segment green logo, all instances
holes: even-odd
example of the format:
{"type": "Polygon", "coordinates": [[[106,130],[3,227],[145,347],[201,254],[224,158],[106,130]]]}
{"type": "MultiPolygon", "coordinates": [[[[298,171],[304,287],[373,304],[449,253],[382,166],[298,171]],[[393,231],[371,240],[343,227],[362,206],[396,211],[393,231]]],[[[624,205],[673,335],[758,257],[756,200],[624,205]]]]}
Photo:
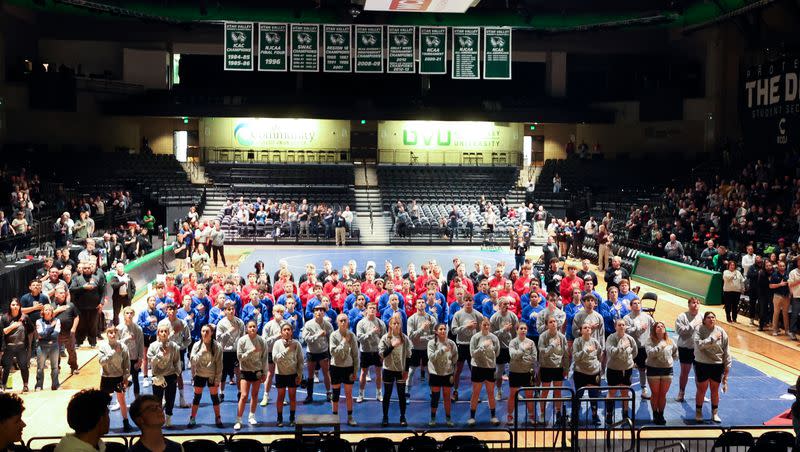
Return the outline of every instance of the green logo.
{"type": "Polygon", "coordinates": [[[437,146],[449,146],[451,143],[451,130],[444,130],[419,132],[414,130],[404,129],[403,132],[403,145],[414,146],[418,144],[418,143],[427,146],[431,146],[435,138],[437,146]]]}

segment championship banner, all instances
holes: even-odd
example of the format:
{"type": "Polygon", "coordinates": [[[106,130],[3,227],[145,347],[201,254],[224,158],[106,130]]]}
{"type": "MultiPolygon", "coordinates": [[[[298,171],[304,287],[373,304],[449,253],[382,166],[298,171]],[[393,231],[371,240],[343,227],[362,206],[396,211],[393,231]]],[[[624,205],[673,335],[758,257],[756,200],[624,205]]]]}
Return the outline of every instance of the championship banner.
{"type": "Polygon", "coordinates": [[[479,57],[480,27],[453,27],[452,62],[452,79],[480,79],[479,57]]]}
{"type": "Polygon", "coordinates": [[[389,25],[387,28],[388,47],[387,62],[387,73],[410,73],[412,74],[416,72],[415,61],[416,37],[414,26],[393,26],[389,25]]]}
{"type": "Polygon", "coordinates": [[[296,72],[319,72],[319,25],[291,24],[291,71],[296,72]]]}
{"type": "Polygon", "coordinates": [[[224,22],[224,43],[225,47],[224,56],[224,70],[233,71],[249,71],[253,70],[253,23],[245,22],[224,22]]]}
{"type": "Polygon", "coordinates": [[[258,71],[284,72],[288,70],[287,57],[288,24],[258,23],[259,39],[258,64],[258,71]]]}
{"type": "Polygon", "coordinates": [[[352,72],[351,51],[351,25],[323,25],[324,31],[323,35],[324,43],[324,72],[331,72],[348,73],[352,72]]]}
{"type": "Polygon", "coordinates": [[[419,27],[420,43],[420,74],[447,74],[446,63],[447,38],[448,32],[447,27],[419,27]]]}
{"type": "Polygon", "coordinates": [[[512,35],[511,28],[505,27],[486,27],[484,30],[484,79],[511,79],[511,41],[512,35]]]}
{"type": "Polygon", "coordinates": [[[356,25],[355,30],[355,40],[356,67],[355,72],[360,73],[383,73],[383,25],[356,25]]]}
{"type": "Polygon", "coordinates": [[[800,56],[791,56],[780,60],[744,69],[741,79],[742,90],[740,94],[740,110],[743,134],[748,148],[786,152],[800,145],[800,86],[800,56]]]}

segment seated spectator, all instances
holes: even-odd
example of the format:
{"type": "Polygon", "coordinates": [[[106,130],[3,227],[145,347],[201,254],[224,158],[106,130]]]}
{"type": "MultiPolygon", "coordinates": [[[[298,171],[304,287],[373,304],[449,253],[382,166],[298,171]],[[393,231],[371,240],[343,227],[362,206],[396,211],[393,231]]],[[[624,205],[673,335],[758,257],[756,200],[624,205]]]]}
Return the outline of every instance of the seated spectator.
{"type": "Polygon", "coordinates": [[[67,408],[67,423],[76,433],[69,433],[63,437],[54,452],[96,452],[105,450],[105,445],[102,440],[103,436],[108,433],[110,423],[108,406],[111,400],[109,395],[97,389],[87,389],[79,392],[72,397],[67,408]]]}
{"type": "Polygon", "coordinates": [[[141,435],[138,441],[130,447],[129,452],[148,452],[152,451],[165,452],[180,452],[183,450],[181,445],[164,437],[162,429],[165,423],[165,415],[160,400],[154,396],[150,395],[141,395],[134,400],[130,407],[130,414],[131,418],[141,431],[141,435]]]}
{"type": "Polygon", "coordinates": [[[22,419],[22,414],[25,408],[23,400],[15,394],[7,393],[0,393],[0,451],[10,451],[14,443],[22,441],[22,434],[26,424],[22,419]]]}

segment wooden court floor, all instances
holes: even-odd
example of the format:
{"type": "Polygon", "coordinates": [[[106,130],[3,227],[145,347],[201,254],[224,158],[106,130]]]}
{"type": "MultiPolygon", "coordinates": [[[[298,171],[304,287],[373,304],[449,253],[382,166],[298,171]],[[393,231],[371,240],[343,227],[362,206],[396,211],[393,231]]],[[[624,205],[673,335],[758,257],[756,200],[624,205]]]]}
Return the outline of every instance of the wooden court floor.
{"type": "MultiPolygon", "coordinates": [[[[27,425],[23,435],[25,441],[33,437],[59,437],[70,431],[66,421],[66,407],[71,396],[80,389],[97,386],[100,378],[100,367],[93,349],[83,348],[78,351],[79,355],[80,375],[68,376],[62,371],[62,387],[57,391],[30,392],[22,395],[26,408],[23,418],[27,425]]],[[[779,338],[772,337],[770,332],[758,332],[756,327],[750,326],[749,319],[740,315],[738,324],[726,324],[724,320],[719,323],[728,333],[734,358],[790,385],[795,383],[800,370],[800,343],[790,341],[783,336],[779,338]]],[[[641,286],[640,295],[647,291],[657,293],[659,298],[655,317],[672,328],[678,315],[687,308],[684,299],[634,281],[633,286],[641,286]]],[[[230,269],[244,259],[254,248],[249,246],[230,246],[225,249],[230,269]]],[[[701,311],[710,310],[716,313],[718,319],[725,319],[722,306],[701,306],[701,311]]],[[[277,253],[297,249],[292,247],[269,247],[277,253]]],[[[13,377],[16,388],[21,388],[20,373],[16,372],[13,377]]],[[[31,366],[31,389],[35,380],[35,366],[31,366]]],[[[486,439],[497,439],[497,433],[486,432],[486,439]]],[[[605,284],[600,276],[599,292],[604,294],[605,284]]],[[[392,249],[384,247],[360,247],[361,249],[392,249]]],[[[455,257],[461,248],[453,247],[452,253],[455,257]]],[[[671,433],[681,438],[681,430],[671,433]]],[[[45,387],[49,387],[49,377],[46,376],[45,387]]],[[[422,254],[425,248],[414,248],[422,254]]]]}

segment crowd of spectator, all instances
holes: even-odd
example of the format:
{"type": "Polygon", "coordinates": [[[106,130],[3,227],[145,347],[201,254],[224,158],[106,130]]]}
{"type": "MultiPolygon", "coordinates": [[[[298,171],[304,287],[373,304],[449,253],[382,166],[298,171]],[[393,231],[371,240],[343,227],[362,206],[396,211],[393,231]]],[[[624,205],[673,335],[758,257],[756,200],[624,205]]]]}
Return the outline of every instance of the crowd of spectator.
{"type": "Polygon", "coordinates": [[[334,238],[337,228],[336,223],[340,216],[345,223],[346,231],[351,231],[354,215],[349,206],[339,209],[325,203],[311,204],[306,200],[286,202],[279,202],[269,198],[263,201],[260,196],[251,202],[246,202],[242,196],[238,201],[228,200],[223,209],[223,220],[228,217],[231,222],[238,224],[247,224],[251,222],[262,225],[270,224],[274,226],[273,237],[306,237],[322,235],[327,239],[334,238]]]}

